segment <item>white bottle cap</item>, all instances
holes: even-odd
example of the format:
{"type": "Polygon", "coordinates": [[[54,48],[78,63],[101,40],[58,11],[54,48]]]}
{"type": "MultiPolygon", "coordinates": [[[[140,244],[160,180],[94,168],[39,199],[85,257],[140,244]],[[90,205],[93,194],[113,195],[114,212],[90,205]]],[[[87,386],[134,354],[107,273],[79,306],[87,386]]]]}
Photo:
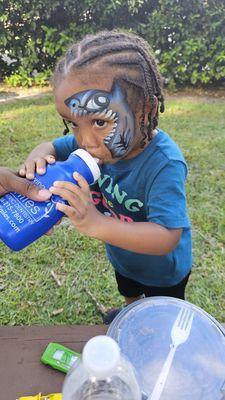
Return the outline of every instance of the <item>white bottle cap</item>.
{"type": "Polygon", "coordinates": [[[114,371],[118,364],[120,360],[120,349],[118,345],[115,340],[107,336],[101,335],[92,338],[88,341],[83,350],[82,356],[82,360],[84,368],[90,373],[97,377],[101,378],[105,378],[110,375],[114,371]]]}
{"type": "Polygon", "coordinates": [[[100,176],[100,170],[98,164],[97,165],[98,159],[91,156],[86,150],[82,149],[78,149],[71,153],[80,157],[86,163],[90,170],[94,178],[94,182],[97,181],[100,176]]]}

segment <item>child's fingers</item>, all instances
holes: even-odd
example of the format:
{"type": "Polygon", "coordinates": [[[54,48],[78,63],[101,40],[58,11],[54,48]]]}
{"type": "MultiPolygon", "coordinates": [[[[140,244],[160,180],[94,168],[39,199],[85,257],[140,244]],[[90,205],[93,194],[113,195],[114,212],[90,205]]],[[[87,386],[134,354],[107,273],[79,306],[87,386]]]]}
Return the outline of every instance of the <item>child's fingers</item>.
{"type": "Polygon", "coordinates": [[[89,193],[90,192],[89,185],[84,177],[81,175],[80,175],[76,170],[73,174],[74,179],[78,182],[78,184],[83,191],[87,193],[89,193]]]}
{"type": "Polygon", "coordinates": [[[60,202],[56,203],[56,209],[62,212],[69,218],[72,220],[75,218],[78,218],[79,220],[80,215],[78,210],[77,210],[73,207],[70,206],[63,203],[58,203],[60,202]]]}
{"type": "Polygon", "coordinates": [[[85,208],[88,204],[88,202],[86,198],[82,201],[78,196],[65,188],[58,188],[50,187],[49,190],[51,193],[59,195],[61,197],[69,203],[72,207],[76,208],[77,212],[81,215],[83,214],[85,208]]]}
{"type": "Polygon", "coordinates": [[[37,173],[41,175],[45,173],[46,171],[46,163],[52,164],[56,161],[54,156],[50,155],[48,155],[44,157],[35,158],[37,159],[27,161],[23,164],[21,166],[19,170],[19,175],[28,179],[33,179],[34,177],[35,172],[37,171],[37,173]]]}
{"type": "Polygon", "coordinates": [[[47,163],[51,164],[55,163],[56,160],[54,156],[52,155],[46,155],[48,156],[44,157],[47,162],[47,163]]]}
{"type": "MultiPolygon", "coordinates": [[[[62,189],[66,189],[76,195],[76,197],[80,199],[80,201],[85,202],[90,199],[91,195],[90,190],[88,185],[86,189],[85,190],[87,191],[84,191],[84,189],[70,182],[64,181],[55,181],[54,184],[53,188],[57,189],[55,190],[62,189]]],[[[57,194],[59,193],[55,191],[52,193],[57,194]]]]}
{"type": "Polygon", "coordinates": [[[35,161],[31,160],[32,161],[28,161],[25,163],[26,173],[26,178],[29,179],[29,180],[34,179],[35,167],[36,169],[35,161]]]}
{"type": "Polygon", "coordinates": [[[19,169],[18,173],[20,176],[25,177],[26,175],[26,168],[25,164],[22,164],[19,169]]]}
{"type": "Polygon", "coordinates": [[[46,155],[48,156],[38,158],[36,161],[36,169],[38,174],[41,175],[45,174],[46,170],[46,164],[54,164],[55,162],[55,157],[50,154],[46,155]]]}
{"type": "Polygon", "coordinates": [[[46,160],[43,158],[38,158],[36,161],[36,170],[38,174],[43,175],[46,171],[46,160]]]}
{"type": "Polygon", "coordinates": [[[55,157],[51,155],[46,155],[48,156],[38,158],[36,161],[36,169],[38,174],[43,175],[46,171],[46,165],[47,163],[52,164],[56,162],[55,157]]]}

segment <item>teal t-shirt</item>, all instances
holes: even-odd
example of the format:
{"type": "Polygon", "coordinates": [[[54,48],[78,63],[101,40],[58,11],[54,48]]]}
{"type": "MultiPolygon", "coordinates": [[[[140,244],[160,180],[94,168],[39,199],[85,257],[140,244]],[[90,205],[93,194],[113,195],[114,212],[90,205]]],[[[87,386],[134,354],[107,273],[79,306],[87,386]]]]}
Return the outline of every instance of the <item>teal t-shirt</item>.
{"type": "MultiPolygon", "coordinates": [[[[107,255],[115,270],[124,276],[150,286],[172,286],[178,284],[190,271],[192,264],[192,248],[190,223],[187,211],[185,188],[185,182],[187,174],[187,167],[181,151],[175,142],[162,130],[158,130],[157,134],[145,149],[134,158],[127,160],[121,160],[114,164],[102,164],[101,169],[101,175],[97,183],[91,186],[92,195],[94,203],[100,212],[127,222],[139,222],[148,221],[156,223],[170,229],[182,228],[181,240],[173,251],[163,256],[156,256],[137,253],[113,246],[106,243],[107,255]]],[[[53,142],[58,160],[65,160],[71,152],[77,148],[77,144],[73,134],[65,137],[57,139],[53,142]]]]}

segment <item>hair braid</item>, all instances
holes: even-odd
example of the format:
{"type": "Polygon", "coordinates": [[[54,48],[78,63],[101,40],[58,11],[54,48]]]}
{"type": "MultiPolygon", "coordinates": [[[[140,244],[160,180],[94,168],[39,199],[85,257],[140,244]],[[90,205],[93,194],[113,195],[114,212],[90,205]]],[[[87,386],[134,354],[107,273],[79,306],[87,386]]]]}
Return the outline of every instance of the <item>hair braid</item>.
{"type": "MultiPolygon", "coordinates": [[[[144,102],[149,99],[151,106],[151,110],[155,104],[155,94],[157,91],[155,87],[155,81],[151,79],[151,75],[150,74],[144,58],[139,54],[129,57],[125,57],[122,55],[117,56],[114,61],[110,64],[122,66],[120,65],[133,66],[138,67],[142,73],[145,86],[143,87],[143,81],[141,87],[144,92],[144,102]]],[[[150,141],[152,134],[152,130],[157,126],[158,122],[158,111],[153,118],[150,111],[148,118],[149,126],[148,124],[147,135],[143,134],[144,138],[145,140],[146,136],[150,141]]],[[[134,80],[130,80],[131,85],[136,83],[134,80]]],[[[144,111],[145,113],[145,106],[144,111]]],[[[107,62],[110,63],[110,61],[107,62]]],[[[143,130],[142,128],[142,134],[143,130]]]]}

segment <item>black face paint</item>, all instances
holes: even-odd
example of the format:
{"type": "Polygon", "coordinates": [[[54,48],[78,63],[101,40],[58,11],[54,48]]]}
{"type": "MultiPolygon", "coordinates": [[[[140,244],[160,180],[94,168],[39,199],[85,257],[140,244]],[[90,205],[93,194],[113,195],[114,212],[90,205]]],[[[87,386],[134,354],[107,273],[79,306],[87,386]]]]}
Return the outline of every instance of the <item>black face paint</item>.
{"type": "Polygon", "coordinates": [[[132,147],[133,141],[135,134],[135,117],[127,102],[126,96],[119,84],[115,83],[112,88],[111,92],[96,90],[93,89],[77,93],[65,100],[65,104],[70,110],[73,115],[78,116],[93,115],[98,118],[103,118],[106,120],[113,122],[113,127],[111,131],[104,140],[104,143],[109,150],[113,158],[121,157],[127,154],[132,147]]]}

